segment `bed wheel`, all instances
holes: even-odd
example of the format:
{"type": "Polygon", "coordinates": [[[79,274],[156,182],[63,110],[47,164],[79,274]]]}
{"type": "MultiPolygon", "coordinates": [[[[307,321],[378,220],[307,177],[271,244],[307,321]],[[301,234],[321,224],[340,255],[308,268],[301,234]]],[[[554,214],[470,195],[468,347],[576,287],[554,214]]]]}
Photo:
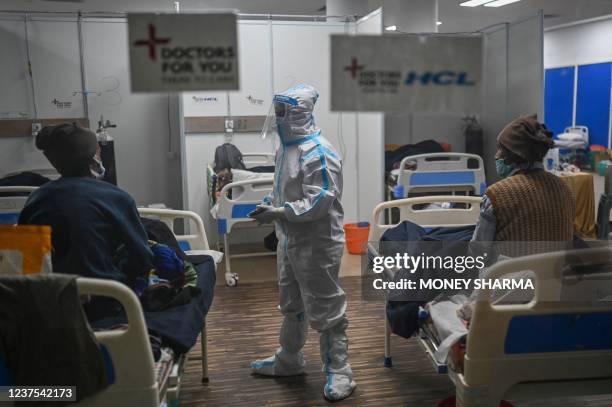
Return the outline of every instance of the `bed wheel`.
{"type": "Polygon", "coordinates": [[[392,358],[390,357],[385,357],[384,360],[384,367],[389,368],[391,368],[393,366],[392,362],[392,358]]]}
{"type": "Polygon", "coordinates": [[[238,276],[235,274],[233,274],[229,276],[226,276],[226,282],[227,286],[232,287],[234,287],[238,285],[238,276]]]}
{"type": "Polygon", "coordinates": [[[208,377],[204,377],[201,379],[201,383],[203,384],[207,384],[209,383],[209,379],[208,377]]]}

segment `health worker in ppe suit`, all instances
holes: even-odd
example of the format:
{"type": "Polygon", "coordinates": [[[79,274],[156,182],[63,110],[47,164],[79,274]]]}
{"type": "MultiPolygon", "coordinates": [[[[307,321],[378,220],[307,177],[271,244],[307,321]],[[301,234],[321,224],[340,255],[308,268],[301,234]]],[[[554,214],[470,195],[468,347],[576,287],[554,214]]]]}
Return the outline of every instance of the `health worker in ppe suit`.
{"type": "Polygon", "coordinates": [[[303,374],[305,363],[301,350],[306,341],[308,324],[320,333],[320,354],[327,380],[324,389],[324,397],[331,401],[347,398],[356,387],[348,360],[346,296],[339,284],[338,278],[344,242],[343,211],[340,201],[342,192],[342,163],[334,148],[314,124],[313,111],[319,93],[310,85],[299,85],[274,96],[274,112],[276,129],[282,143],[277,152],[273,192],[251,215],[260,223],[275,222],[278,240],[277,259],[281,311],[284,316],[279,339],[280,346],[272,357],[251,363],[253,373],[270,376],[289,376],[303,374]]]}

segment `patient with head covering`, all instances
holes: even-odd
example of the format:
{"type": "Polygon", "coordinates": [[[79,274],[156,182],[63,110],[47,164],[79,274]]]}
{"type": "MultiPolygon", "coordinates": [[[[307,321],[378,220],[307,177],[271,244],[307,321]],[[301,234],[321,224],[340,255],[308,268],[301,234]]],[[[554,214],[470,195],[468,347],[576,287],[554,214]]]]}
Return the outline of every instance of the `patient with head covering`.
{"type": "MultiPolygon", "coordinates": [[[[145,279],[152,267],[152,253],[133,198],[127,193],[112,184],[100,180],[105,172],[100,160],[96,134],[75,124],[67,124],[45,127],[36,137],[36,145],[60,174],[60,178],[44,185],[31,194],[20,215],[18,223],[28,225],[49,225],[52,229],[52,260],[54,273],[76,274],[87,277],[112,279],[134,287],[140,279],[145,279]],[[116,256],[120,247],[125,248],[128,255],[119,261],[116,256]]],[[[97,310],[92,305],[91,314],[106,314],[105,310],[97,310]]]]}
{"type": "Polygon", "coordinates": [[[559,177],[544,170],[543,160],[549,149],[554,145],[551,132],[534,115],[517,118],[505,127],[497,137],[496,169],[500,179],[486,190],[481,207],[481,212],[472,241],[490,242],[495,241],[528,242],[567,242],[573,239],[573,222],[575,215],[575,199],[571,190],[559,177]]]}

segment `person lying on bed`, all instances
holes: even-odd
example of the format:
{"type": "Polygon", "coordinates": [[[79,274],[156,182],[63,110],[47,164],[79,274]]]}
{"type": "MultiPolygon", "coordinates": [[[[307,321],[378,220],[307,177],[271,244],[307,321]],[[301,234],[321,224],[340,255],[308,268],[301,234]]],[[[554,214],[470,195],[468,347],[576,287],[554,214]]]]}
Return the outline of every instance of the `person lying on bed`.
{"type": "Polygon", "coordinates": [[[36,145],[61,175],[59,179],[45,184],[30,195],[17,223],[25,225],[50,225],[52,229],[52,262],[54,272],[116,280],[134,288],[139,278],[145,279],[153,266],[152,260],[153,256],[133,198],[126,192],[111,184],[100,180],[105,173],[100,161],[96,135],[87,129],[69,123],[43,128],[36,138],[36,145]],[[128,259],[120,265],[113,261],[121,245],[127,249],[128,259]]]}
{"type": "Polygon", "coordinates": [[[505,127],[497,137],[496,168],[501,180],[488,187],[482,201],[480,214],[472,240],[482,242],[504,241],[515,242],[571,242],[573,237],[573,223],[575,215],[575,199],[571,190],[560,178],[544,170],[543,161],[546,154],[554,144],[551,133],[544,124],[538,122],[536,115],[517,118],[505,127]]]}

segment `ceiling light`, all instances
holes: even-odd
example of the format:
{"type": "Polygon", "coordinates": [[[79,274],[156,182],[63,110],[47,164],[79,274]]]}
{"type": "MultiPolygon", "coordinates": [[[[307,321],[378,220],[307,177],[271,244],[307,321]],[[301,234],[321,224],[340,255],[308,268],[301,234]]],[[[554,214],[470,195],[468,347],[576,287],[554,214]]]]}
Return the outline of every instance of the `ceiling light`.
{"type": "Polygon", "coordinates": [[[395,25],[392,25],[385,27],[385,30],[388,31],[395,31],[397,30],[397,26],[395,25]]]}
{"type": "Polygon", "coordinates": [[[489,3],[495,0],[469,0],[471,1],[466,1],[462,3],[460,3],[460,6],[469,7],[475,7],[480,6],[486,3],[489,3]]]}
{"type": "Polygon", "coordinates": [[[442,22],[441,21],[437,21],[436,24],[438,26],[442,25],[442,22]]]}
{"type": "Polygon", "coordinates": [[[499,7],[504,6],[508,4],[514,3],[519,1],[521,0],[498,0],[485,4],[485,7],[499,7]]]}

